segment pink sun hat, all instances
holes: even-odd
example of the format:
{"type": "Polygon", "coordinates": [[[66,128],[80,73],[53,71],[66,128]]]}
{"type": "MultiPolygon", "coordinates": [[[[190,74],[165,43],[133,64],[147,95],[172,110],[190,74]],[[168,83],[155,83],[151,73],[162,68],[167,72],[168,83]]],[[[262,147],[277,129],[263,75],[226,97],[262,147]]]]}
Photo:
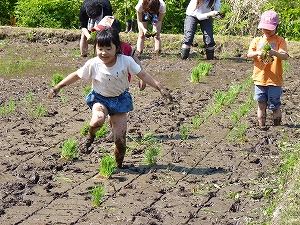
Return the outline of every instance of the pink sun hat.
{"type": "Polygon", "coordinates": [[[279,23],[279,18],[277,13],[271,10],[265,12],[261,15],[261,19],[259,24],[258,27],[259,28],[270,30],[275,30],[277,26],[279,23]]]}

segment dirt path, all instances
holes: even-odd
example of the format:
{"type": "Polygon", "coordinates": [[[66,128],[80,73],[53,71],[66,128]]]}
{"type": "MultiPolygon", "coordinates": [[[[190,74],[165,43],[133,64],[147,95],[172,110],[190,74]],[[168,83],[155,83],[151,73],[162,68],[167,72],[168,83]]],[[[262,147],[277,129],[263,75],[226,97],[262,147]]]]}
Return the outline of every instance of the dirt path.
{"type": "Polygon", "coordinates": [[[276,192],[277,187],[271,181],[277,178],[274,172],[282,158],[276,142],[285,140],[291,142],[299,140],[299,67],[297,58],[289,60],[292,69],[285,74],[284,92],[282,97],[283,125],[278,127],[271,126],[271,117],[269,111],[267,122],[268,128],[265,132],[257,128],[255,103],[250,109],[235,125],[230,117],[239,111],[241,106],[249,100],[253,89],[252,85],[240,91],[233,103],[223,106],[217,114],[207,116],[206,112],[213,104],[214,96],[218,89],[226,93],[235,85],[244,85],[252,73],[253,63],[243,58],[235,58],[210,61],[213,67],[209,75],[196,84],[189,81],[191,69],[200,63],[194,58],[183,62],[171,52],[160,57],[145,57],[141,59],[144,68],[169,89],[174,98],[174,102],[170,104],[165,103],[158,93],[148,86],[144,92],[139,91],[135,79],[130,90],[134,100],[135,110],[129,113],[128,126],[128,153],[125,158],[126,169],[116,171],[109,180],[94,179],[99,172],[99,163],[102,157],[113,152],[113,144],[108,142],[103,138],[96,141],[92,146],[93,151],[88,155],[81,154],[76,161],[59,162],[62,142],[69,138],[82,139],[79,133],[90,117],[90,111],[85,104],[85,96],[83,89],[90,83],[81,81],[65,89],[56,99],[46,99],[53,74],[58,73],[65,75],[82,65],[86,59],[75,57],[78,46],[78,34],[70,32],[63,34],[54,32],[35,33],[36,40],[28,40],[28,31],[19,30],[19,35],[13,36],[10,29],[2,27],[2,33],[7,34],[7,38],[0,41],[1,72],[0,80],[1,88],[0,103],[14,110],[1,115],[0,136],[0,198],[0,223],[4,225],[19,224],[137,224],[188,224],[207,225],[212,224],[237,225],[254,222],[259,224],[266,220],[262,213],[269,205],[269,200],[276,192]],[[155,166],[147,166],[142,162],[147,145],[137,143],[147,132],[151,132],[162,146],[162,155],[155,166]],[[101,207],[93,207],[90,191],[101,183],[105,188],[105,195],[101,200],[101,207]],[[229,137],[238,137],[234,132],[243,123],[246,127],[246,135],[240,140],[229,141],[229,137]],[[47,115],[40,117],[36,115],[41,106],[47,109],[47,115]],[[201,122],[198,128],[194,130],[192,122],[198,115],[201,122]],[[188,139],[183,140],[183,127],[187,128],[188,139]],[[50,36],[49,40],[36,38],[40,36],[50,36]]]}

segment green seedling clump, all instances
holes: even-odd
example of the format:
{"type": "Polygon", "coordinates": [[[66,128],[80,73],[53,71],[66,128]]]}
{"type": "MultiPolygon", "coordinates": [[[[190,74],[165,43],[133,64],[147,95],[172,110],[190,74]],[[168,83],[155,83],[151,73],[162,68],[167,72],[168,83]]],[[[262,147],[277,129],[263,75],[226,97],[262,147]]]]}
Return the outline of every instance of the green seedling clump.
{"type": "Polygon", "coordinates": [[[261,61],[265,64],[267,64],[274,61],[273,55],[272,58],[269,54],[270,49],[271,51],[271,46],[268,42],[264,47],[263,49],[263,53],[260,57],[261,61]]]}
{"type": "Polygon", "coordinates": [[[105,190],[103,186],[102,185],[98,185],[98,186],[93,188],[93,189],[90,193],[91,196],[92,194],[93,202],[93,206],[97,207],[100,206],[101,202],[101,198],[105,195],[105,190]]]}
{"type": "Polygon", "coordinates": [[[156,165],[157,163],[157,158],[161,156],[161,147],[162,149],[161,145],[152,145],[148,147],[145,151],[145,155],[143,161],[145,164],[150,166],[152,165],[156,165]]]}
{"type": "Polygon", "coordinates": [[[103,157],[100,163],[100,167],[99,174],[104,177],[106,178],[110,178],[113,173],[117,167],[117,165],[113,156],[107,155],[103,157]]]}
{"type": "Polygon", "coordinates": [[[93,31],[95,32],[91,32],[90,36],[90,40],[95,41],[97,33],[98,32],[93,31]]]}
{"type": "Polygon", "coordinates": [[[193,69],[191,76],[191,82],[199,82],[201,77],[207,76],[209,72],[212,67],[212,65],[208,63],[200,63],[198,66],[193,69]]]}
{"type": "Polygon", "coordinates": [[[77,149],[77,141],[72,139],[67,139],[67,140],[63,142],[62,147],[61,157],[67,159],[71,160],[78,157],[79,155],[79,153],[77,149]]]}
{"type": "Polygon", "coordinates": [[[64,76],[58,73],[57,73],[53,75],[52,86],[54,87],[55,86],[61,81],[65,78],[64,76]]]}

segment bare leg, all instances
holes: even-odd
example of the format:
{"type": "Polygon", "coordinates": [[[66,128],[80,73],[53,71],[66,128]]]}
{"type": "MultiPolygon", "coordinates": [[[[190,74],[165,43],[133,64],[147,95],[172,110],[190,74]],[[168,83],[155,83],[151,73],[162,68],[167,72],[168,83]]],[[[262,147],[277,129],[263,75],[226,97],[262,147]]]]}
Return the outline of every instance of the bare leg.
{"type": "Polygon", "coordinates": [[[258,102],[258,107],[257,111],[258,121],[260,127],[265,127],[266,119],[266,114],[267,102],[258,102]]]}
{"type": "Polygon", "coordinates": [[[282,114],[280,108],[279,108],[275,110],[273,110],[273,114],[274,126],[279,126],[281,123],[282,114]]]}
{"type": "MultiPolygon", "coordinates": [[[[138,29],[139,31],[137,43],[137,51],[140,53],[142,53],[144,48],[145,35],[143,31],[142,26],[141,28],[139,24],[138,29]]],[[[143,22],[144,27],[147,27],[148,23],[149,22],[143,22]]]]}
{"type": "Polygon", "coordinates": [[[126,151],[126,141],[127,121],[127,113],[118,113],[111,117],[112,126],[114,131],[114,136],[115,148],[114,152],[115,156],[115,160],[119,169],[123,167],[123,163],[126,151]]]}
{"type": "Polygon", "coordinates": [[[101,128],[105,121],[106,116],[108,113],[107,109],[102,105],[98,103],[95,103],[92,110],[92,117],[90,121],[89,128],[89,136],[86,138],[85,142],[82,147],[81,152],[86,153],[90,152],[89,151],[89,149],[93,142],[97,131],[101,128]]]}
{"type": "Polygon", "coordinates": [[[155,49],[156,54],[160,54],[161,50],[161,42],[160,35],[162,22],[160,21],[157,22],[157,23],[153,25],[153,32],[157,33],[156,34],[154,37],[154,41],[155,49]]]}

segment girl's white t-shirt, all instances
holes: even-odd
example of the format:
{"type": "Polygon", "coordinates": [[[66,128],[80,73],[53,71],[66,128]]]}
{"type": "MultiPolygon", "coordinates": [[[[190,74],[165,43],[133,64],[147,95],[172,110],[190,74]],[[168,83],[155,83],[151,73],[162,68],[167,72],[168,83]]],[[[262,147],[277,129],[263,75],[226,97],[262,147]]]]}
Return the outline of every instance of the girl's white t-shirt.
{"type": "MultiPolygon", "coordinates": [[[[166,5],[164,1],[163,0],[159,0],[160,4],[159,13],[163,14],[166,13],[166,5]]],[[[135,8],[137,11],[138,12],[142,12],[143,10],[142,6],[143,0],[139,0],[139,1],[135,7],[135,8]]]]}
{"type": "Polygon", "coordinates": [[[84,66],[77,70],[77,73],[79,77],[86,80],[88,79],[92,79],[92,87],[94,91],[105,97],[114,97],[118,96],[124,92],[125,90],[129,88],[128,73],[132,76],[137,74],[141,71],[141,67],[136,63],[132,57],[123,55],[119,53],[116,58],[116,62],[114,66],[108,67],[104,64],[102,62],[99,57],[92,58],[86,62],[84,66]]]}

